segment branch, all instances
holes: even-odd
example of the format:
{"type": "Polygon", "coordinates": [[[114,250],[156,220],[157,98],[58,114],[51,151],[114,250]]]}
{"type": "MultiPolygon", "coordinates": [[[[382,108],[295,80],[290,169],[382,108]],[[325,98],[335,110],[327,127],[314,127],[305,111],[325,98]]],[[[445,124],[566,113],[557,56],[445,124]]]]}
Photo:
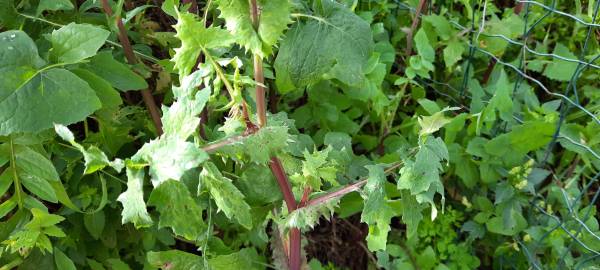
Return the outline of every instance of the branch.
{"type": "MultiPolygon", "coordinates": [[[[118,36],[120,42],[123,48],[125,56],[129,64],[133,65],[139,63],[136,57],[121,19],[118,14],[115,19],[119,31],[118,36]]],[[[141,92],[143,100],[149,112],[154,124],[159,136],[163,133],[159,110],[151,93],[148,89],[142,89],[141,92]]],[[[102,0],[102,6],[106,14],[110,17],[114,14],[107,0],[102,0]]]]}
{"type": "MultiPolygon", "coordinates": [[[[365,177],[360,180],[356,183],[350,184],[340,189],[326,194],[316,198],[308,201],[304,206],[313,206],[321,204],[333,199],[342,197],[348,193],[360,190],[362,186],[366,184],[369,179],[365,177]]],[[[390,174],[398,168],[404,164],[402,162],[398,162],[385,170],[384,172],[386,175],[390,174]]]]}
{"type": "Polygon", "coordinates": [[[427,2],[427,0],[419,0],[419,3],[416,10],[415,16],[412,23],[411,28],[407,35],[406,57],[410,57],[412,53],[413,40],[413,36],[417,26],[418,26],[420,19],[421,14],[424,7],[427,2]]]}

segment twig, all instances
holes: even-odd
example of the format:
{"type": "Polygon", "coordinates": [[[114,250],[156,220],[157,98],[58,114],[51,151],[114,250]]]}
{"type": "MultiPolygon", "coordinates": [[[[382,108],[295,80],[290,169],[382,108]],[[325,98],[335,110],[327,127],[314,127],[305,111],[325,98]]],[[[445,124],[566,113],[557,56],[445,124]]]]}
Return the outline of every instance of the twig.
{"type": "MultiPolygon", "coordinates": [[[[365,177],[360,180],[356,183],[350,184],[340,189],[326,194],[316,198],[308,201],[305,205],[305,207],[318,205],[326,202],[333,199],[341,197],[351,192],[358,191],[361,187],[367,183],[368,179],[365,177]]],[[[400,162],[391,166],[383,172],[387,175],[391,173],[404,164],[400,162]]]]}
{"type": "MultiPolygon", "coordinates": [[[[118,36],[120,42],[123,48],[125,56],[129,64],[133,65],[139,63],[136,57],[128,37],[122,21],[118,13],[115,19],[119,31],[118,36]]],[[[149,89],[142,89],[141,92],[143,100],[149,112],[154,124],[159,136],[163,133],[161,120],[159,111],[154,99],[149,89]]],[[[102,6],[105,13],[110,17],[114,14],[107,0],[102,0],[102,6]]]]}
{"type": "Polygon", "coordinates": [[[412,53],[413,40],[413,36],[417,26],[418,26],[420,19],[421,14],[424,7],[427,2],[427,0],[419,0],[419,3],[416,10],[415,16],[412,23],[411,28],[407,35],[406,57],[410,57],[412,53]]]}

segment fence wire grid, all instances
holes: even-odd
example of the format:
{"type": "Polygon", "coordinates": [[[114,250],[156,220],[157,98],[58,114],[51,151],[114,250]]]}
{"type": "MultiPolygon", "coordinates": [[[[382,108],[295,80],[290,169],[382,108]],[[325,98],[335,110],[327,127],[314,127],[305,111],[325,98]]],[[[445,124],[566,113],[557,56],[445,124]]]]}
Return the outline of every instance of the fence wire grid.
{"type": "MultiPolygon", "coordinates": [[[[600,242],[600,234],[590,228],[590,223],[597,222],[592,217],[592,208],[598,210],[598,201],[600,194],[598,183],[600,176],[600,148],[596,145],[591,146],[564,132],[564,127],[576,118],[580,123],[582,117],[600,127],[600,102],[592,100],[583,106],[578,91],[578,81],[584,76],[600,75],[600,65],[596,63],[600,56],[600,50],[589,52],[590,42],[600,39],[600,25],[598,19],[600,1],[587,1],[588,9],[592,8],[590,21],[561,9],[566,5],[582,5],[581,0],[569,1],[538,1],[520,0],[513,3],[514,7],[520,5],[519,15],[524,21],[523,33],[517,38],[510,38],[502,34],[490,33],[484,29],[491,10],[487,9],[494,0],[481,0],[461,1],[457,0],[453,3],[471,2],[472,16],[468,25],[462,25],[454,20],[449,21],[458,30],[468,35],[468,56],[461,65],[463,72],[462,82],[457,84],[421,78],[418,81],[425,89],[450,100],[456,106],[470,112],[468,102],[471,98],[469,91],[469,80],[473,78],[474,70],[487,68],[474,61],[476,57],[485,56],[490,62],[491,68],[502,68],[515,79],[513,94],[524,83],[529,83],[535,92],[541,91],[560,103],[559,116],[552,139],[545,148],[545,153],[542,159],[532,157],[536,162],[535,167],[549,169],[554,182],[567,183],[560,187],[563,203],[569,211],[565,213],[553,213],[544,208],[549,199],[544,190],[537,191],[529,203],[535,211],[529,211],[528,222],[536,224],[536,214],[541,214],[554,222],[554,226],[539,239],[534,241],[527,241],[516,235],[514,239],[523,255],[528,259],[531,269],[544,269],[543,256],[541,248],[550,235],[560,230],[568,235],[572,240],[559,255],[559,266],[565,269],[568,258],[577,257],[579,260],[574,269],[600,269],[600,250],[589,246],[581,240],[584,236],[600,242]],[[560,18],[566,19],[569,27],[585,29],[586,35],[581,45],[576,59],[532,49],[530,45],[537,41],[532,35],[535,31],[551,31],[540,25],[545,21],[560,18]],[[557,59],[572,63],[577,63],[577,67],[562,90],[549,87],[539,78],[534,77],[527,69],[526,63],[531,60],[540,60],[549,61],[557,59]],[[582,152],[577,154],[576,160],[584,153],[593,160],[587,171],[570,178],[564,173],[555,174],[548,162],[561,141],[567,142],[580,148],[582,152]],[[518,57],[514,58],[498,56],[479,45],[482,37],[502,39],[508,43],[506,51],[519,49],[518,57]],[[531,17],[533,11],[543,14],[534,18],[531,17]],[[586,253],[578,252],[582,248],[586,253]],[[591,107],[591,111],[584,106],[591,107]]],[[[419,16],[439,14],[439,7],[453,1],[434,0],[426,2],[426,9],[419,16]]],[[[401,12],[410,12],[414,16],[416,9],[405,1],[395,0],[401,12]]],[[[501,268],[512,268],[512,258],[500,257],[501,268]]],[[[524,123],[520,115],[516,114],[512,116],[517,123],[524,123]]]]}

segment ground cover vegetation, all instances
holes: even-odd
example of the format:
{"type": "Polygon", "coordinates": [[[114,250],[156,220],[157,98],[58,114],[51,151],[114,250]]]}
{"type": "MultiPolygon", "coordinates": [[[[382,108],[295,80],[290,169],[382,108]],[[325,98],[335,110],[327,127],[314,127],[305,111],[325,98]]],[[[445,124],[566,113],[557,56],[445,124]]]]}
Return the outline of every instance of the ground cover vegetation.
{"type": "Polygon", "coordinates": [[[146,0],[0,0],[0,269],[186,269],[596,269],[600,262],[600,231],[598,220],[600,161],[600,110],[598,1],[416,0],[146,0]]]}

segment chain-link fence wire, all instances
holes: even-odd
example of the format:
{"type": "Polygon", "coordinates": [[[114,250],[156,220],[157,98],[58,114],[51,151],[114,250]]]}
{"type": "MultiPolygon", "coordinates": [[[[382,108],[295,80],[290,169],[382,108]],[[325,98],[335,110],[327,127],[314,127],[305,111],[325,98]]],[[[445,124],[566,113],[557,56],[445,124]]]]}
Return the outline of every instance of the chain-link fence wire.
{"type": "MultiPolygon", "coordinates": [[[[462,66],[464,76],[460,85],[428,79],[417,79],[424,88],[448,99],[453,104],[469,112],[469,106],[464,104],[471,99],[468,89],[469,80],[473,78],[475,65],[474,59],[477,54],[487,57],[493,65],[499,65],[516,76],[513,93],[526,81],[533,86],[533,90],[538,89],[560,102],[559,116],[553,136],[546,148],[542,159],[536,159],[535,167],[550,169],[553,182],[549,185],[560,182],[568,184],[558,187],[562,196],[562,200],[568,211],[562,214],[553,212],[544,207],[548,205],[548,196],[538,190],[529,203],[533,210],[529,214],[529,221],[535,224],[545,225],[537,220],[540,214],[550,220],[553,225],[540,238],[533,241],[523,239],[518,234],[513,240],[518,243],[519,249],[528,260],[532,269],[545,269],[543,244],[554,233],[560,230],[569,236],[572,240],[566,244],[561,253],[552,255],[558,257],[557,265],[561,268],[566,268],[568,257],[577,258],[578,262],[573,267],[577,269],[587,268],[595,264],[600,270],[600,250],[591,247],[582,240],[583,236],[600,243],[600,236],[598,232],[591,229],[589,225],[595,223],[595,219],[591,216],[600,196],[600,188],[598,184],[600,171],[591,164],[587,174],[582,174],[570,180],[568,175],[554,173],[547,161],[558,148],[557,144],[562,140],[578,147],[593,159],[600,161],[600,153],[585,143],[562,132],[562,128],[568,123],[567,114],[577,109],[580,115],[590,121],[592,125],[600,125],[599,115],[600,109],[596,109],[596,114],[582,105],[578,90],[578,81],[584,74],[599,73],[600,65],[595,64],[600,55],[588,55],[589,44],[596,36],[596,31],[600,31],[600,24],[597,23],[600,1],[590,0],[593,7],[591,20],[587,21],[564,10],[557,0],[538,1],[518,0],[513,5],[521,5],[519,14],[524,22],[523,33],[516,40],[503,35],[484,31],[487,16],[480,16],[486,14],[486,8],[494,0],[471,0],[472,17],[468,25],[462,25],[453,20],[449,20],[455,28],[469,35],[468,54],[462,66]],[[535,31],[547,31],[540,27],[541,22],[563,16],[571,26],[577,24],[588,29],[577,59],[565,57],[556,54],[536,51],[527,44],[537,41],[530,35],[535,31]],[[563,92],[550,90],[541,80],[527,73],[526,61],[537,58],[548,59],[557,59],[578,64],[563,92]],[[517,59],[504,59],[479,46],[480,37],[497,38],[508,42],[508,46],[521,48],[517,59]],[[530,18],[533,9],[544,14],[536,18],[530,18]],[[578,185],[575,195],[567,185],[578,185]]],[[[428,14],[435,14],[435,7],[448,1],[428,1],[428,14]]],[[[499,261],[502,268],[511,268],[511,259],[500,256],[494,259],[499,261]]],[[[415,14],[415,8],[400,0],[396,0],[400,10],[407,10],[415,14]]],[[[516,122],[520,123],[524,122],[519,115],[512,115],[516,122]]],[[[427,12],[423,13],[418,16],[426,16],[427,12]]]]}

